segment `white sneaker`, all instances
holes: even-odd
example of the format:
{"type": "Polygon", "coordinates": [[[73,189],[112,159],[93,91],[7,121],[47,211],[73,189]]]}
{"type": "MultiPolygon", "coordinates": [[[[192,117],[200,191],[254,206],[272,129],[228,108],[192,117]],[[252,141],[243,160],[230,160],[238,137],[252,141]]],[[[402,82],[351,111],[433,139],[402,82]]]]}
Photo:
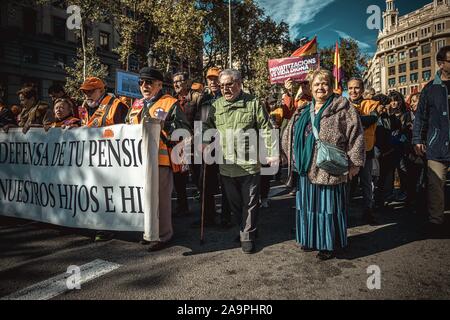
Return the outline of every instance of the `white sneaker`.
{"type": "Polygon", "coordinates": [[[269,200],[267,199],[262,199],[261,202],[261,207],[264,208],[269,208],[269,200]]]}

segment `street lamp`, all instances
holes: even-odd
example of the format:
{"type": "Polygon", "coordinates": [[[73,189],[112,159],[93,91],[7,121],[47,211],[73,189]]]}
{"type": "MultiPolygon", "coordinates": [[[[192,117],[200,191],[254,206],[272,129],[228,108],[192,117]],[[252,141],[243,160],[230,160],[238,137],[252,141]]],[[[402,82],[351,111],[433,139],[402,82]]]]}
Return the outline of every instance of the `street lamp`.
{"type": "Polygon", "coordinates": [[[150,48],[147,54],[147,59],[148,67],[153,67],[155,66],[156,58],[154,53],[152,49],[153,48],[150,48]]]}

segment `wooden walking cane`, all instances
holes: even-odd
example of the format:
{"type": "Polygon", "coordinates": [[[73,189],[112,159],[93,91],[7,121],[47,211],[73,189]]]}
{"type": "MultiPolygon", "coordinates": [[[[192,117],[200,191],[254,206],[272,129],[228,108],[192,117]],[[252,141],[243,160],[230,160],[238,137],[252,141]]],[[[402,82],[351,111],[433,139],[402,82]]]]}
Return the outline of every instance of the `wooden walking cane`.
{"type": "Polygon", "coordinates": [[[203,245],[204,243],[204,226],[205,206],[205,198],[206,182],[205,184],[206,178],[206,163],[203,163],[203,168],[202,187],[202,191],[201,198],[202,196],[201,211],[201,228],[200,241],[200,245],[203,245]]]}

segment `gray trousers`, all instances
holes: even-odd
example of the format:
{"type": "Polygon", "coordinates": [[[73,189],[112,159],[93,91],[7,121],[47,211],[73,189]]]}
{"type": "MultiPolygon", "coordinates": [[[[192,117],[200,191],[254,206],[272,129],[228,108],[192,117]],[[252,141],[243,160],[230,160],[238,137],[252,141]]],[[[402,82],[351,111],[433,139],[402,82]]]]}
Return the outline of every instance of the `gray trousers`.
{"type": "Polygon", "coordinates": [[[250,175],[232,178],[231,177],[221,176],[225,193],[230,209],[236,216],[238,223],[240,226],[240,237],[241,241],[254,241],[255,239],[257,226],[256,227],[259,210],[260,186],[260,174],[255,175],[250,175]]]}
{"type": "Polygon", "coordinates": [[[160,241],[165,242],[169,241],[173,237],[172,214],[172,202],[171,197],[173,189],[173,173],[171,168],[163,166],[159,166],[159,233],[160,241]]]}
{"type": "Polygon", "coordinates": [[[428,201],[429,221],[434,224],[444,224],[445,197],[445,190],[446,178],[448,171],[449,167],[449,163],[440,162],[436,161],[428,160],[428,172],[427,176],[428,180],[428,201]]]}

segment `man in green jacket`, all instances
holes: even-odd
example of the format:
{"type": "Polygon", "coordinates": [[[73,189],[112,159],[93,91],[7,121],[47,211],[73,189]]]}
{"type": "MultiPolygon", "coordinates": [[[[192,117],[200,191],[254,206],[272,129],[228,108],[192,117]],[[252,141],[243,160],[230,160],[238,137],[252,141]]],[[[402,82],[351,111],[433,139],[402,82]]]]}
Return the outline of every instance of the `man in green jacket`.
{"type": "Polygon", "coordinates": [[[255,97],[242,91],[242,79],[239,70],[227,69],[220,73],[219,80],[222,96],[214,102],[207,118],[203,125],[204,143],[211,134],[210,129],[215,129],[219,139],[216,149],[216,158],[219,163],[219,169],[225,193],[231,210],[237,217],[240,227],[240,239],[243,252],[249,254],[255,251],[254,242],[257,228],[256,224],[259,208],[259,189],[261,169],[258,146],[259,136],[263,138],[267,153],[264,161],[272,167],[278,165],[277,147],[278,139],[272,136],[273,132],[267,112],[259,103],[255,97]]]}

